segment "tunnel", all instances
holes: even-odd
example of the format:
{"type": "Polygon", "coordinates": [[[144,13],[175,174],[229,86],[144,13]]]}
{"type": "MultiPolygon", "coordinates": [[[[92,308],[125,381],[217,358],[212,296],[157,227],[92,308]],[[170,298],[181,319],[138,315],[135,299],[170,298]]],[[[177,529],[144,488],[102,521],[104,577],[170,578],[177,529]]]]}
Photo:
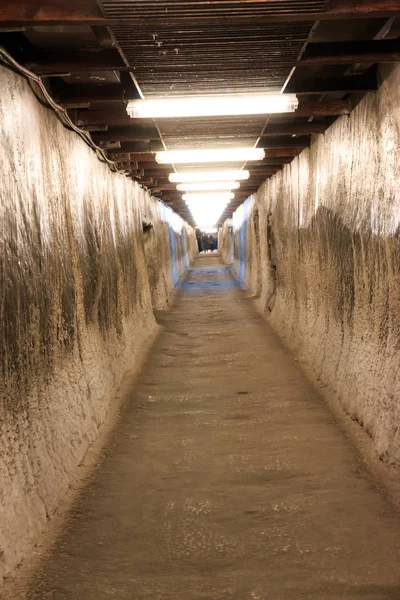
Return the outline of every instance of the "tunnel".
{"type": "Polygon", "coordinates": [[[16,600],[400,600],[400,0],[2,0],[0,8],[0,599],[16,600]]]}

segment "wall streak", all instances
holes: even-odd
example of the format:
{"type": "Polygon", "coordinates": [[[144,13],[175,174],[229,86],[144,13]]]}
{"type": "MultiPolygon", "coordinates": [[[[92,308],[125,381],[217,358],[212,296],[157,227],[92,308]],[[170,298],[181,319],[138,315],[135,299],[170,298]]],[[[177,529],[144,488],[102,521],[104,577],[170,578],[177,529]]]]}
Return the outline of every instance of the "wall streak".
{"type": "MultiPolygon", "coordinates": [[[[311,147],[263,185],[234,215],[234,272],[259,299],[262,309],[270,314],[271,321],[288,344],[306,363],[310,373],[328,387],[351,417],[358,420],[372,438],[379,456],[385,461],[400,464],[400,176],[400,67],[387,67],[381,71],[382,84],[378,92],[368,94],[350,116],[340,117],[324,135],[315,136],[311,147]]],[[[220,233],[222,253],[229,262],[225,249],[230,245],[228,227],[224,226],[220,233]]]]}
{"type": "Polygon", "coordinates": [[[75,476],[77,467],[96,438],[125,373],[132,370],[156,330],[153,309],[165,308],[175,283],[197,251],[194,230],[174,213],[126,177],[111,172],[75,133],[66,130],[51,110],[41,106],[24,79],[0,67],[0,282],[0,342],[1,364],[0,399],[0,579],[13,571],[39,538],[75,476]]]}

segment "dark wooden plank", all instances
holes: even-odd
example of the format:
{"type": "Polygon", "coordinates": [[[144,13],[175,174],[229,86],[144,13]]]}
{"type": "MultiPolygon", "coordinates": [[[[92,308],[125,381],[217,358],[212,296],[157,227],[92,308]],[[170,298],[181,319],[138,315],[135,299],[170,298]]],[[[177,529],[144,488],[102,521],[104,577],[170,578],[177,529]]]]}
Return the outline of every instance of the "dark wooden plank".
{"type": "Polygon", "coordinates": [[[66,86],[60,91],[57,90],[54,95],[56,101],[62,105],[83,104],[89,105],[93,102],[101,102],[118,101],[123,102],[124,94],[122,87],[117,84],[113,85],[70,85],[66,86]]]}
{"type": "MultiPolygon", "coordinates": [[[[269,60],[270,67],[314,66],[328,64],[377,63],[385,63],[396,62],[400,60],[400,49],[398,40],[378,40],[372,41],[309,44],[301,60],[288,60],[281,56],[273,55],[269,60]]],[[[30,54],[25,62],[25,66],[37,73],[44,74],[104,70],[136,71],[133,67],[126,66],[117,50],[91,49],[74,50],[66,49],[64,50],[54,50],[38,51],[30,54]]],[[[158,69],[162,73],[191,72],[197,69],[193,62],[200,59],[188,56],[189,64],[186,69],[177,66],[176,61],[169,61],[164,65],[160,64],[152,68],[152,73],[158,69]]],[[[218,66],[220,62],[219,56],[215,55],[213,64],[204,61],[204,57],[200,62],[201,71],[206,67],[218,66]]],[[[237,65],[235,69],[244,71],[248,70],[249,66],[241,68],[237,65]]]]}
{"type": "Polygon", "coordinates": [[[291,80],[285,90],[286,93],[294,93],[298,95],[319,94],[333,92],[340,92],[345,93],[374,91],[378,89],[378,85],[376,72],[373,70],[363,75],[357,76],[351,76],[335,77],[323,79],[316,78],[306,79],[298,81],[291,80]]]}
{"type": "Polygon", "coordinates": [[[77,116],[77,124],[80,126],[87,125],[106,124],[114,126],[131,126],[135,124],[141,124],[152,123],[152,119],[132,119],[127,113],[125,108],[118,110],[83,111],[78,111],[77,116]]]}
{"type": "Polygon", "coordinates": [[[289,136],[279,137],[274,137],[262,136],[259,140],[257,144],[258,148],[270,149],[281,148],[283,149],[288,148],[302,149],[310,147],[310,136],[303,136],[294,138],[289,136]]]}
{"type": "Polygon", "coordinates": [[[257,164],[248,164],[246,168],[251,172],[256,171],[263,168],[277,165],[288,164],[292,162],[293,158],[289,156],[290,157],[266,158],[257,164]]]}
{"type": "Polygon", "coordinates": [[[346,42],[312,43],[308,45],[300,61],[296,62],[296,66],[325,65],[364,63],[368,64],[373,63],[390,63],[400,61],[400,42],[397,38],[393,40],[379,40],[346,42]]]}
{"type": "MultiPolygon", "coordinates": [[[[320,133],[326,130],[326,125],[319,123],[314,125],[311,123],[306,123],[296,128],[297,124],[284,126],[271,125],[271,132],[267,131],[260,142],[258,146],[263,148],[290,147],[299,147],[303,148],[308,147],[310,142],[309,137],[292,137],[293,133],[320,133]]],[[[143,130],[136,128],[130,128],[124,131],[113,129],[103,132],[96,132],[92,134],[93,140],[97,142],[116,141],[114,140],[125,141],[145,141],[158,140],[157,132],[150,128],[143,130]]],[[[129,146],[123,145],[123,151],[128,151],[129,146]]],[[[213,139],[212,134],[212,130],[210,130],[211,145],[213,139]]]]}
{"type": "MultiPolygon", "coordinates": [[[[122,152],[114,153],[110,156],[114,159],[121,160],[127,160],[138,163],[140,162],[145,163],[154,167],[157,167],[158,163],[155,160],[155,155],[149,152],[143,153],[128,152],[125,150],[122,152]]],[[[160,165],[160,168],[166,168],[166,165],[160,165]]],[[[140,166],[137,168],[144,168],[146,167],[140,166]]]]}
{"type": "Polygon", "coordinates": [[[324,133],[331,122],[324,122],[312,121],[310,122],[300,122],[278,123],[269,123],[263,133],[263,137],[269,136],[302,135],[324,133]]]}
{"type": "MultiPolygon", "coordinates": [[[[0,6],[0,24],[9,26],[42,24],[57,25],[74,25],[80,23],[95,25],[107,25],[111,26],[115,24],[125,25],[129,23],[133,26],[153,26],[155,31],[159,25],[181,26],[182,19],[166,16],[162,18],[138,18],[134,16],[121,14],[118,18],[108,19],[104,18],[95,0],[28,0],[20,0],[15,2],[3,2],[0,6]]],[[[291,10],[274,12],[260,19],[255,12],[254,17],[232,16],[222,19],[215,16],[203,18],[200,12],[194,17],[189,13],[183,16],[184,24],[192,24],[197,27],[200,21],[203,25],[211,25],[222,21],[230,25],[238,21],[242,26],[251,19],[257,19],[257,23],[288,22],[304,21],[395,16],[400,13],[400,0],[328,0],[324,10],[320,11],[301,12],[291,10]]],[[[212,0],[207,0],[206,4],[213,4],[212,0]]],[[[265,0],[259,0],[262,4],[265,0]]]]}
{"type": "Polygon", "coordinates": [[[251,170],[251,174],[250,181],[264,177],[268,175],[274,174],[280,170],[283,166],[284,165],[277,165],[277,166],[269,168],[265,168],[261,170],[255,171],[251,170]]]}
{"type": "Polygon", "coordinates": [[[160,192],[162,190],[169,191],[167,190],[176,191],[176,184],[172,183],[159,183],[157,187],[157,188],[160,192]]]}
{"type": "Polygon", "coordinates": [[[163,178],[167,179],[170,172],[172,172],[172,169],[156,169],[153,167],[153,163],[139,162],[140,163],[127,162],[119,163],[118,159],[116,162],[119,164],[123,164],[133,172],[139,176],[144,176],[144,175],[162,180],[163,178]],[[135,163],[137,166],[135,169],[135,163]]]}
{"type": "Polygon", "coordinates": [[[108,125],[81,125],[80,128],[85,131],[93,132],[97,132],[102,131],[104,132],[108,130],[108,125]]]}
{"type": "Polygon", "coordinates": [[[56,101],[63,105],[76,105],[85,104],[89,105],[94,102],[98,103],[109,102],[118,102],[125,103],[129,100],[138,99],[138,93],[132,82],[133,87],[129,89],[119,84],[103,85],[67,85],[61,90],[55,93],[55,97],[56,101]]]}
{"type": "Polygon", "coordinates": [[[122,69],[126,66],[117,50],[90,49],[84,50],[78,50],[65,49],[61,50],[55,50],[37,51],[33,54],[30,54],[25,61],[25,66],[36,73],[44,74],[68,72],[106,70],[115,70],[122,69]]]}
{"type": "MultiPolygon", "coordinates": [[[[279,148],[275,149],[269,149],[265,150],[265,159],[278,157],[280,158],[283,157],[292,157],[296,156],[301,153],[303,149],[301,148],[279,148]]],[[[248,163],[247,166],[251,165],[251,163],[248,163]]]]}
{"type": "Polygon", "coordinates": [[[143,185],[150,187],[158,187],[157,181],[156,181],[152,178],[144,178],[146,177],[139,179],[139,182],[143,185]]]}
{"type": "Polygon", "coordinates": [[[150,152],[150,153],[154,153],[159,152],[165,150],[161,140],[152,140],[149,142],[123,142],[121,145],[121,152],[138,153],[146,154],[150,152]]]}
{"type": "Polygon", "coordinates": [[[107,131],[95,133],[91,136],[96,142],[117,140],[122,141],[144,141],[159,140],[159,135],[155,126],[135,126],[133,127],[127,127],[123,128],[109,127],[107,131]]]}
{"type": "Polygon", "coordinates": [[[103,16],[96,0],[18,0],[0,3],[0,23],[15,22],[30,24],[38,24],[42,23],[57,24],[93,23],[104,24],[106,21],[103,16]]]}
{"type": "MultiPolygon", "coordinates": [[[[154,163],[145,161],[138,161],[136,164],[138,165],[137,169],[146,173],[147,174],[149,169],[153,169],[153,175],[157,177],[160,176],[154,171],[158,170],[153,166],[158,164],[154,163]]],[[[165,167],[164,165],[164,169],[160,168],[158,173],[163,174],[165,171],[165,167]]],[[[166,170],[167,174],[172,171],[172,168],[170,168],[166,170]]],[[[115,162],[118,162],[118,158],[117,161],[115,162]]]]}

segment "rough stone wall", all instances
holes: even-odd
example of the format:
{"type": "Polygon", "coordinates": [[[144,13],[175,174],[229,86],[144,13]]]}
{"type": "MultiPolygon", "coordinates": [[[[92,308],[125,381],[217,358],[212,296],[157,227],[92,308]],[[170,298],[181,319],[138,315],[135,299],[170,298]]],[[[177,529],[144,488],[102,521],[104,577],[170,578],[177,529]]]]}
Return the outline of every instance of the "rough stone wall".
{"type": "Polygon", "coordinates": [[[76,474],[76,469],[95,439],[124,374],[132,369],[146,343],[157,330],[152,308],[165,307],[175,282],[197,250],[194,231],[175,214],[130,180],[109,170],[75,133],[65,130],[52,111],[40,105],[25,80],[1,67],[0,74],[0,309],[1,320],[0,339],[1,367],[0,396],[0,579],[11,572],[38,540],[76,474]]]}
{"type": "Polygon", "coordinates": [[[260,304],[280,334],[305,362],[309,371],[335,395],[349,415],[360,423],[372,438],[379,457],[389,462],[400,464],[400,203],[400,68],[391,67],[381,71],[382,85],[377,93],[368,94],[349,116],[343,116],[323,135],[314,137],[311,149],[305,151],[281,172],[264,183],[255,195],[237,210],[233,218],[235,255],[234,271],[254,294],[260,296],[260,304]]]}
{"type": "Polygon", "coordinates": [[[198,249],[194,230],[175,213],[161,203],[156,201],[147,194],[142,191],[143,200],[142,237],[148,277],[153,308],[157,310],[166,309],[173,285],[179,280],[195,255],[198,253],[198,249]]]}
{"type": "Polygon", "coordinates": [[[232,264],[234,259],[233,246],[233,224],[231,219],[227,219],[220,228],[218,232],[218,249],[221,256],[224,262],[228,264],[232,264]]]}

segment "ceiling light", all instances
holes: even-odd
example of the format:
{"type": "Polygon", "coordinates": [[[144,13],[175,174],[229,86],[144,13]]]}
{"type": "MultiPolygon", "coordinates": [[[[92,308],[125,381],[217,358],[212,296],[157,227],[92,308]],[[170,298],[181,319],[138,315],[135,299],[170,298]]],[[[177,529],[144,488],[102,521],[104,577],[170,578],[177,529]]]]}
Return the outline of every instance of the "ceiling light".
{"type": "Polygon", "coordinates": [[[158,164],[181,164],[221,162],[242,162],[256,160],[262,160],[265,155],[264,150],[259,148],[231,148],[227,149],[212,149],[192,150],[170,151],[158,152],[155,157],[158,164]]]}
{"type": "Polygon", "coordinates": [[[297,108],[299,103],[295,94],[266,94],[264,95],[242,95],[226,96],[222,95],[210,96],[193,96],[169,98],[132,100],[128,102],[127,109],[128,115],[133,118],[167,118],[234,115],[268,114],[294,112],[297,108]]]}
{"type": "Polygon", "coordinates": [[[227,203],[234,198],[234,193],[230,192],[225,192],[223,193],[200,193],[186,194],[188,193],[182,195],[183,200],[187,203],[199,202],[200,201],[204,203],[211,202],[216,203],[223,202],[227,203]]]}
{"type": "Polygon", "coordinates": [[[241,186],[239,182],[231,181],[223,182],[185,183],[179,184],[176,186],[178,191],[196,192],[199,191],[209,191],[228,190],[237,189],[241,186]]]}
{"type": "Polygon", "coordinates": [[[173,173],[169,175],[169,181],[175,183],[195,182],[228,181],[239,181],[248,179],[250,175],[249,170],[226,170],[224,171],[218,171],[198,172],[194,171],[183,173],[173,173]]]}

